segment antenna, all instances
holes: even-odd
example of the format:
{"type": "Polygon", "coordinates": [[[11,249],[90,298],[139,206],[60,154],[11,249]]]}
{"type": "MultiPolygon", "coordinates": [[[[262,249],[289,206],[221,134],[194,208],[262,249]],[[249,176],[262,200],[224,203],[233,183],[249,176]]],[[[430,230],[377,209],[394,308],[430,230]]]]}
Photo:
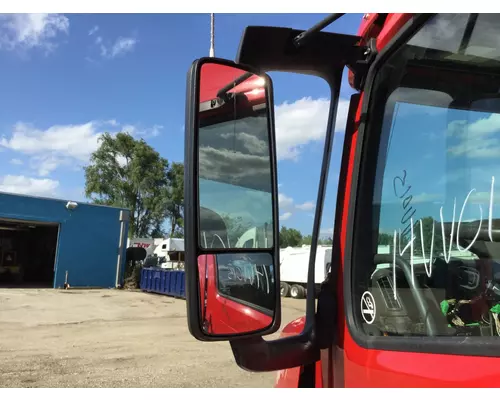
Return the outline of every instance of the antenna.
{"type": "Polygon", "coordinates": [[[210,42],[210,48],[209,57],[215,57],[215,53],[214,40],[215,38],[214,13],[211,13],[210,16],[211,25],[210,42]]]}

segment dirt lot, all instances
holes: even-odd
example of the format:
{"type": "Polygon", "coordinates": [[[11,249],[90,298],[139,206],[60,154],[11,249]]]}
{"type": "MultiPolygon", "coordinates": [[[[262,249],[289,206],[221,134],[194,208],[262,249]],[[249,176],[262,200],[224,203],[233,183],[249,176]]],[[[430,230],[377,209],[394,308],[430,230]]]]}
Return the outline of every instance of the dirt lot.
{"type": "MultiPolygon", "coordinates": [[[[200,343],[190,336],[187,327],[185,301],[164,296],[130,291],[106,290],[70,290],[66,291],[25,289],[0,289],[0,387],[273,387],[276,373],[249,373],[236,366],[228,343],[200,343]]],[[[283,325],[304,314],[305,301],[286,298],[283,302],[283,325]]]]}

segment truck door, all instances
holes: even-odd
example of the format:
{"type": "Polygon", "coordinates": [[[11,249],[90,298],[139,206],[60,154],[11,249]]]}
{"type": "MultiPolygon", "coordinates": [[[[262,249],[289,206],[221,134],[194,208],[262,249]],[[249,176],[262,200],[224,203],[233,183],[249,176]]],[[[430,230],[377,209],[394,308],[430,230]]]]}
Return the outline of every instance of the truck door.
{"type": "Polygon", "coordinates": [[[500,168],[500,16],[496,14],[438,14],[415,18],[409,21],[398,36],[379,53],[368,74],[358,116],[359,129],[346,139],[352,142],[345,187],[349,195],[345,198],[340,241],[343,245],[344,306],[345,316],[337,351],[343,361],[343,368],[335,368],[336,380],[346,387],[496,387],[500,378],[500,168]],[[390,254],[378,254],[378,246],[389,246],[390,254]]]}

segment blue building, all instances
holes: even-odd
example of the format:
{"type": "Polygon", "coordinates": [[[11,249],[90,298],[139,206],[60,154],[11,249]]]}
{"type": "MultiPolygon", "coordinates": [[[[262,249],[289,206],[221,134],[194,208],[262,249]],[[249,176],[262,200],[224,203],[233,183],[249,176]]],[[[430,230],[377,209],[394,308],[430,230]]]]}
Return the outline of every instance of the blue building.
{"type": "Polygon", "coordinates": [[[51,199],[4,193],[0,192],[0,285],[23,287],[47,287],[62,288],[66,282],[72,287],[89,287],[112,288],[123,285],[126,245],[128,230],[129,210],[63,200],[51,199]]]}

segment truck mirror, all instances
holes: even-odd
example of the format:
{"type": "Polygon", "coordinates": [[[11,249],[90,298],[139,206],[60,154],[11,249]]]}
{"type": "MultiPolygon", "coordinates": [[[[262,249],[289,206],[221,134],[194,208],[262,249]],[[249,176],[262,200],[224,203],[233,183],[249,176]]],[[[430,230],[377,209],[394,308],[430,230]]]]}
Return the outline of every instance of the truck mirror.
{"type": "Polygon", "coordinates": [[[205,58],[193,62],[188,78],[185,148],[185,246],[186,297],[188,309],[188,322],[191,334],[200,340],[227,340],[236,337],[274,333],[280,326],[280,317],[278,227],[277,182],[272,93],[272,82],[268,76],[226,60],[205,58]]]}

